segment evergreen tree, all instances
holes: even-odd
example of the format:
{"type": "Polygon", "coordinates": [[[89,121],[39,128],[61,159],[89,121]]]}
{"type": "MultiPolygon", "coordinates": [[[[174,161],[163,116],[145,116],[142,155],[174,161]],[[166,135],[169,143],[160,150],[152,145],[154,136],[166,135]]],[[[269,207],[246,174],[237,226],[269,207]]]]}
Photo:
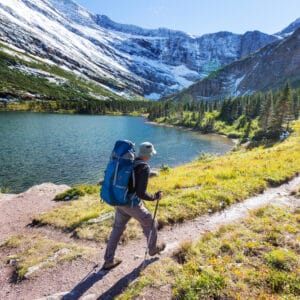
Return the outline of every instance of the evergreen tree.
{"type": "Polygon", "coordinates": [[[272,120],[272,124],[271,126],[273,130],[277,130],[281,131],[284,124],[285,122],[288,130],[289,128],[289,123],[292,118],[291,115],[291,89],[289,83],[286,83],[286,84],[283,91],[281,96],[276,104],[275,108],[275,112],[272,120]]]}
{"type": "Polygon", "coordinates": [[[300,107],[300,95],[297,95],[296,91],[293,95],[292,110],[293,108],[293,115],[296,121],[299,117],[300,107]]]}
{"type": "Polygon", "coordinates": [[[268,130],[271,124],[271,121],[273,113],[273,96],[272,92],[269,92],[266,96],[264,101],[262,103],[260,112],[259,117],[259,127],[264,131],[268,130]]]}

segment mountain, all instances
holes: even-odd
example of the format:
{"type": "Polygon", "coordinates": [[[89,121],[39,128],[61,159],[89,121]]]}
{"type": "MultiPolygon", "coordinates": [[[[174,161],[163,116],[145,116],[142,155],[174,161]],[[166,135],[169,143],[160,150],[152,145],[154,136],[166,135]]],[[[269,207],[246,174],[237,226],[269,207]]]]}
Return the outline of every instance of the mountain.
{"type": "Polygon", "coordinates": [[[146,95],[158,96],[168,94],[181,89],[190,85],[194,82],[207,76],[213,71],[250,53],[259,49],[265,45],[273,41],[278,39],[278,36],[264,34],[258,31],[248,32],[242,35],[229,32],[219,32],[211,34],[207,34],[197,37],[189,35],[183,32],[163,28],[155,29],[146,29],[136,26],[116,23],[104,15],[97,15],[95,20],[101,27],[114,32],[124,37],[121,43],[114,43],[112,46],[121,52],[130,55],[134,61],[129,67],[132,72],[147,80],[148,84],[144,89],[146,95]]]}
{"type": "Polygon", "coordinates": [[[275,41],[282,39],[279,34],[270,35],[257,31],[247,32],[241,35],[228,32],[220,32],[194,37],[183,32],[163,28],[155,29],[144,29],[137,26],[116,23],[103,15],[94,15],[71,0],[0,0],[0,43],[7,47],[13,47],[48,62],[53,63],[78,77],[88,80],[112,93],[124,96],[130,99],[139,95],[152,99],[157,99],[164,95],[176,92],[191,85],[196,81],[204,78],[217,69],[244,57],[275,41]]]}
{"type": "Polygon", "coordinates": [[[100,28],[93,20],[91,15],[85,10],[73,2],[66,0],[62,1],[26,0],[22,1],[16,0],[0,0],[0,42],[6,46],[13,46],[20,50],[24,50],[29,54],[55,64],[76,75],[89,80],[113,92],[128,94],[128,98],[136,93],[143,94],[141,87],[141,79],[136,76],[120,63],[124,58],[120,58],[120,54],[113,48],[108,45],[107,40],[116,38],[114,34],[100,28]],[[58,8],[53,8],[55,4],[58,8]]]}
{"type": "Polygon", "coordinates": [[[277,33],[277,35],[282,36],[286,36],[291,34],[297,29],[300,27],[300,18],[297,19],[284,29],[281,31],[277,33]]]}
{"type": "Polygon", "coordinates": [[[170,98],[177,101],[181,100],[222,99],[226,97],[250,94],[257,91],[267,91],[271,89],[276,89],[283,86],[287,80],[294,86],[300,86],[300,27],[294,33],[286,38],[269,44],[258,51],[238,61],[232,63],[214,72],[206,78],[193,84],[188,88],[170,98]]]}

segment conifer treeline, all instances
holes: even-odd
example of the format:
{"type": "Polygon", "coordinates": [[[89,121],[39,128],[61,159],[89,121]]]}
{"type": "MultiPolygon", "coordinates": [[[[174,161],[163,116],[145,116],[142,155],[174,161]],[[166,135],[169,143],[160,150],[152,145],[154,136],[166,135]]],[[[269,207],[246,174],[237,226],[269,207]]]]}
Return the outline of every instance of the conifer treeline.
{"type": "Polygon", "coordinates": [[[55,101],[30,101],[28,105],[28,109],[32,111],[44,111],[48,112],[65,111],[72,111],[76,113],[87,114],[103,114],[112,113],[116,112],[124,114],[128,114],[133,112],[146,113],[148,108],[152,103],[149,101],[140,101],[118,100],[91,100],[87,101],[81,100],[59,100],[55,101]]]}
{"type": "Polygon", "coordinates": [[[215,121],[222,121],[227,125],[231,125],[238,121],[238,126],[251,129],[251,124],[254,120],[258,121],[258,127],[254,138],[276,138],[284,131],[289,130],[289,125],[292,120],[298,119],[300,111],[300,89],[292,90],[288,82],[283,89],[279,91],[249,95],[226,99],[223,101],[202,101],[181,103],[168,101],[162,102],[158,102],[150,106],[148,110],[150,120],[156,120],[160,118],[163,122],[172,119],[174,124],[174,118],[177,119],[176,124],[195,128],[206,133],[215,131],[215,121]]]}

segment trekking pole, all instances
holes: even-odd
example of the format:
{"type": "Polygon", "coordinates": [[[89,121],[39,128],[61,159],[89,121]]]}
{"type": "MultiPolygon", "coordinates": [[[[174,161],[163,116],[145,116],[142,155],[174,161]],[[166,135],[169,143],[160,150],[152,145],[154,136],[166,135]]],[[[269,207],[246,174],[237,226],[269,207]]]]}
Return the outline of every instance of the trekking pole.
{"type": "Polygon", "coordinates": [[[144,269],[145,265],[145,264],[149,250],[149,247],[152,235],[153,229],[155,222],[155,220],[158,208],[159,200],[157,200],[154,212],[151,228],[147,243],[147,246],[145,252],[144,260],[142,265],[142,269],[144,269]]]}

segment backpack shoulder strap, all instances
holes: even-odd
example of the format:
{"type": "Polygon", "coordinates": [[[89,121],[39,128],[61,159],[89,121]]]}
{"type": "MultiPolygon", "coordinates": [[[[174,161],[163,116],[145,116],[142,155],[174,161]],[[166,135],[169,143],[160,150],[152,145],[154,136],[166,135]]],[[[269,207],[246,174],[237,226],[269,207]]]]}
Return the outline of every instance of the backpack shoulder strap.
{"type": "Polygon", "coordinates": [[[134,162],[134,168],[135,168],[140,165],[147,165],[147,163],[140,159],[136,160],[134,162]]]}
{"type": "Polygon", "coordinates": [[[147,163],[142,160],[138,159],[139,160],[136,160],[135,159],[134,164],[132,172],[132,181],[133,187],[134,189],[136,184],[135,173],[135,168],[139,166],[140,165],[148,165],[147,163]]]}

